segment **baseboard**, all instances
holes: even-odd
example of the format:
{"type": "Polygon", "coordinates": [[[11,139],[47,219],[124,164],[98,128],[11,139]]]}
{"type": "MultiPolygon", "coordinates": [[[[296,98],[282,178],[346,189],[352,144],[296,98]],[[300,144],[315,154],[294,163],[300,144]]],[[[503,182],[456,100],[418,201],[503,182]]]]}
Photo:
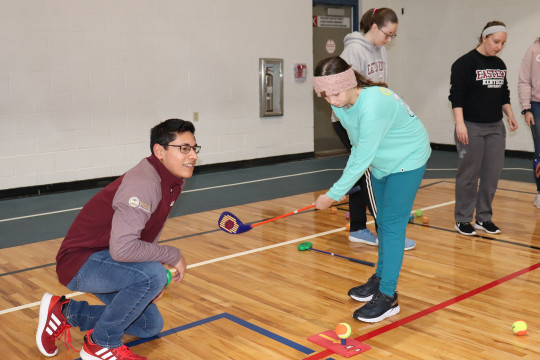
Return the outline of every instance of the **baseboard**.
{"type": "Polygon", "coordinates": [[[324,157],[335,156],[339,155],[348,154],[348,152],[344,147],[343,149],[331,150],[319,151],[315,152],[315,157],[317,158],[324,157]]]}

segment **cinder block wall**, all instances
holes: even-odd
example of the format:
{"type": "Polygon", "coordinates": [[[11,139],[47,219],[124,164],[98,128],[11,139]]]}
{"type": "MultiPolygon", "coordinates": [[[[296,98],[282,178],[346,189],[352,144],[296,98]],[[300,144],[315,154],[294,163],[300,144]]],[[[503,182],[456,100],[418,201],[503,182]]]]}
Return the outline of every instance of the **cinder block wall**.
{"type": "Polygon", "coordinates": [[[306,63],[311,71],[312,53],[311,0],[230,0],[224,1],[204,0],[1,0],[0,6],[0,188],[5,189],[120,175],[149,153],[149,128],[172,116],[192,121],[194,111],[199,113],[199,121],[195,123],[197,141],[202,147],[199,164],[209,164],[313,151],[313,116],[311,75],[305,83],[295,83],[292,78],[292,63],[306,63]],[[259,57],[284,58],[284,116],[259,118],[259,57]]]}

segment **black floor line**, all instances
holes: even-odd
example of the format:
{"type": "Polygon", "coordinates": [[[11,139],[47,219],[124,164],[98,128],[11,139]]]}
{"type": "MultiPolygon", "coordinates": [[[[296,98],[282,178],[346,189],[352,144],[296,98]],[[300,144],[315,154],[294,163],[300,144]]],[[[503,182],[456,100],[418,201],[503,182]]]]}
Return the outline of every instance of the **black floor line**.
{"type": "Polygon", "coordinates": [[[55,264],[57,263],[48,263],[50,264],[46,264],[33,267],[29,268],[21,269],[0,274],[0,277],[2,277],[15,274],[44,268],[57,265],[55,264]]]}
{"type": "Polygon", "coordinates": [[[439,181],[428,184],[420,186],[421,189],[436,185],[440,185],[438,184],[449,182],[445,180],[441,180],[439,181]]]}

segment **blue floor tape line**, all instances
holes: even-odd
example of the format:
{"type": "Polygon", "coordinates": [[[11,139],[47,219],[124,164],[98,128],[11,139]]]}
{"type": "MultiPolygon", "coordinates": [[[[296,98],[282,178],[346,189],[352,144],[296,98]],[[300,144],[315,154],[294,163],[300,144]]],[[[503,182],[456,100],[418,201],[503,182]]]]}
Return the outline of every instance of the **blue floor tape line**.
{"type": "Polygon", "coordinates": [[[306,354],[314,353],[314,350],[308,348],[304,346],[285,338],[267,330],[256,325],[250,323],[244,320],[227,313],[224,313],[225,317],[230,320],[249,329],[259,333],[281,343],[306,354]]]}
{"type": "MultiPolygon", "coordinates": [[[[197,321],[164,331],[153,337],[149,338],[141,338],[125,344],[129,347],[132,347],[141,344],[186,330],[218,320],[222,319],[226,319],[244,327],[290,347],[305,354],[310,354],[315,351],[295,342],[242,319],[228,313],[223,313],[208,318],[197,321]]],[[[81,360],[80,358],[75,360],[81,360]]]]}

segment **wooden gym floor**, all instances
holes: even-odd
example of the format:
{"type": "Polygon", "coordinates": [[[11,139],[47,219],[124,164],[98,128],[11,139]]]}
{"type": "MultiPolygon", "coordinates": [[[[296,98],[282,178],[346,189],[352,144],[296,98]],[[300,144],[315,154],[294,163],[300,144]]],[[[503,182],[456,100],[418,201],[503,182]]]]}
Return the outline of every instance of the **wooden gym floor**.
{"type": "MultiPolygon", "coordinates": [[[[348,242],[345,228],[347,203],[339,204],[336,215],[329,211],[308,211],[256,227],[244,234],[230,235],[218,229],[217,220],[222,211],[230,211],[245,223],[262,221],[311,204],[322,191],[311,191],[183,215],[169,219],[160,241],[181,248],[190,264],[184,281],[167,287],[165,295],[158,304],[165,318],[163,333],[155,339],[125,338],[134,351],[151,359],[236,359],[343,359],[343,357],[309,341],[307,337],[335,328],[338,323],[347,322],[352,326],[352,337],[372,347],[369,351],[356,355],[354,359],[540,359],[540,318],[537,304],[540,287],[540,211],[532,206],[536,185],[530,181],[501,180],[494,200],[494,220],[502,229],[502,234],[486,236],[481,232],[476,236],[468,237],[457,234],[453,228],[454,178],[425,177],[413,209],[422,209],[429,218],[429,227],[418,222],[408,226],[407,236],[417,241],[417,248],[406,252],[398,286],[401,313],[376,324],[363,323],[351,318],[353,311],[362,305],[346,296],[348,289],[365,281],[373,274],[374,268],[311,250],[299,252],[298,243],[308,240],[317,249],[372,262],[377,262],[377,247],[348,242]],[[525,336],[514,336],[510,325],[520,319],[528,322],[529,330],[525,336]]],[[[57,282],[54,261],[61,237],[0,249],[0,314],[2,359],[41,359],[35,341],[39,301],[45,290],[54,294],[69,294],[68,290],[57,282]]],[[[67,349],[58,340],[59,353],[56,359],[78,359],[78,353],[67,349]]],[[[83,335],[78,329],[72,329],[73,345],[80,350],[83,335]]],[[[73,298],[98,303],[92,295],[72,293],[73,298]]]]}

